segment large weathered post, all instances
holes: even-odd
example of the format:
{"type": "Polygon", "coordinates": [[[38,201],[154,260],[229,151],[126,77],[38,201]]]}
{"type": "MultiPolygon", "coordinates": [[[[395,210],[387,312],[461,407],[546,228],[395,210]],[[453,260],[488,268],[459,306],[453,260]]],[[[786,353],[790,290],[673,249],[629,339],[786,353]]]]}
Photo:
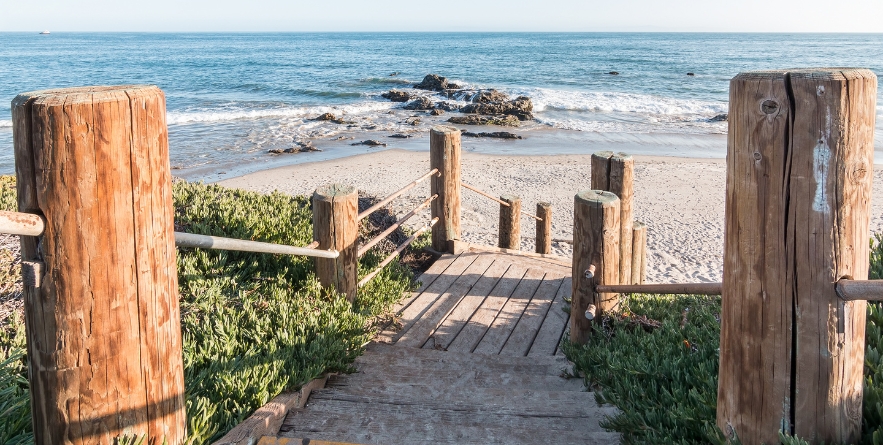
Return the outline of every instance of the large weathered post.
{"type": "Polygon", "coordinates": [[[777,443],[779,429],[815,442],[856,443],[860,436],[866,302],[839,300],[834,285],[841,278],[867,279],[868,247],[876,84],[876,77],[870,71],[844,68],[743,73],[731,80],[728,144],[726,215],[717,424],[726,434],[748,444],[777,443]]]}
{"type": "Polygon", "coordinates": [[[608,151],[593,153],[591,160],[591,184],[593,189],[598,190],[608,191],[620,198],[620,209],[621,213],[620,220],[621,229],[620,242],[620,256],[619,273],[621,284],[629,284],[632,273],[632,240],[633,214],[632,203],[634,191],[634,160],[630,155],[623,153],[615,153],[608,151]]]}
{"type": "Polygon", "coordinates": [[[149,443],[183,444],[186,423],[184,399],[183,366],[174,239],[172,192],[163,91],[151,86],[115,86],[50,90],[19,94],[12,103],[19,211],[42,214],[47,222],[42,237],[22,237],[22,260],[44,265],[45,276],[39,277],[24,289],[33,426],[36,444],[78,444],[111,443],[120,435],[148,436],[149,443]]]}
{"type": "Polygon", "coordinates": [[[620,228],[619,221],[620,213],[619,200],[617,196],[609,192],[593,190],[579,192],[575,197],[573,234],[574,238],[572,268],[572,296],[570,320],[570,338],[572,342],[579,344],[585,343],[593,323],[586,317],[586,311],[591,304],[598,310],[598,314],[614,309],[618,301],[618,294],[599,294],[594,292],[593,283],[598,284],[619,284],[619,244],[620,228]],[[595,270],[593,279],[586,278],[586,272],[593,265],[595,270]]]}
{"type": "Polygon", "coordinates": [[[499,199],[509,205],[500,204],[498,246],[502,248],[519,250],[521,242],[520,228],[521,202],[520,198],[514,195],[502,195],[499,199]]]}
{"type": "Polygon", "coordinates": [[[351,303],[356,295],[358,279],[358,194],[354,187],[338,184],[330,184],[317,189],[313,196],[313,220],[314,240],[319,242],[318,250],[337,250],[340,254],[336,259],[315,258],[317,275],[323,287],[331,287],[344,294],[351,303]]]}
{"type": "Polygon", "coordinates": [[[551,231],[552,223],[551,219],[552,215],[552,207],[550,203],[546,202],[538,202],[536,205],[536,216],[540,218],[540,219],[536,221],[536,228],[535,249],[536,253],[545,254],[551,253],[551,244],[552,240],[551,231]]]}
{"type": "Polygon", "coordinates": [[[430,169],[438,169],[439,175],[433,177],[430,184],[431,194],[435,194],[439,197],[432,202],[431,213],[433,218],[439,217],[438,223],[432,229],[432,241],[433,249],[442,252],[453,252],[453,241],[459,241],[461,235],[460,222],[461,208],[460,193],[461,171],[460,161],[461,157],[461,134],[459,130],[453,127],[437,126],[430,130],[430,169]]]}

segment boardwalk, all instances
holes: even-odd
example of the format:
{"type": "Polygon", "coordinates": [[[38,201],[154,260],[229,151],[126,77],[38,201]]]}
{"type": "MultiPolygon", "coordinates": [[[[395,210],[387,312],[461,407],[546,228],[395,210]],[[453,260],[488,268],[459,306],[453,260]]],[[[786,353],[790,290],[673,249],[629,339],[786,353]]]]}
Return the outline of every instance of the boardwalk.
{"type": "Polygon", "coordinates": [[[571,291],[570,265],[558,259],[518,255],[486,248],[471,247],[459,255],[444,255],[420,278],[422,286],[396,308],[401,316],[374,341],[356,362],[357,373],[332,377],[325,388],[313,392],[306,407],[289,411],[277,438],[264,437],[261,444],[302,443],[318,443],[399,444],[480,443],[484,444],[587,443],[618,443],[618,435],[600,429],[598,421],[615,412],[612,407],[598,407],[592,394],[585,391],[581,380],[562,377],[569,364],[557,348],[569,318],[563,309],[571,291]]]}

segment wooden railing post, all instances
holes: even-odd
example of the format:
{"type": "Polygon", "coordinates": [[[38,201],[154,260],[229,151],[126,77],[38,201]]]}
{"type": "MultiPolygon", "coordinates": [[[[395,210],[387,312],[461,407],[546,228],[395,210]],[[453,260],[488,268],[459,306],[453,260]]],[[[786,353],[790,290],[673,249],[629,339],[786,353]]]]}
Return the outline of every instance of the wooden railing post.
{"type": "Polygon", "coordinates": [[[432,247],[439,252],[454,252],[454,242],[459,241],[461,237],[460,221],[461,209],[460,193],[461,171],[461,133],[457,128],[444,126],[434,126],[430,132],[430,168],[438,169],[439,174],[431,179],[431,194],[439,196],[432,204],[431,213],[433,218],[437,217],[440,221],[432,228],[432,247]]]}
{"type": "Polygon", "coordinates": [[[609,192],[594,190],[579,192],[575,197],[573,239],[572,297],[570,320],[570,338],[573,343],[584,344],[592,327],[592,323],[585,314],[590,305],[595,305],[598,315],[614,309],[618,302],[618,294],[599,294],[594,292],[593,283],[602,284],[619,284],[619,271],[620,203],[617,196],[609,192]],[[594,279],[586,279],[586,271],[595,266],[594,279]]]}
{"type": "Polygon", "coordinates": [[[340,255],[336,259],[316,258],[316,272],[319,280],[323,287],[335,289],[352,302],[356,295],[358,279],[358,194],[354,187],[338,184],[330,184],[318,188],[313,195],[313,222],[314,240],[319,242],[318,249],[339,251],[340,255]]]}
{"type": "Polygon", "coordinates": [[[746,72],[735,77],[730,84],[726,211],[717,424],[725,434],[746,444],[777,443],[779,429],[816,443],[856,443],[860,439],[866,302],[839,300],[834,287],[839,278],[867,279],[869,226],[876,88],[876,76],[868,70],[840,69],[746,72]]]}
{"type": "Polygon", "coordinates": [[[646,266],[647,260],[646,256],[647,232],[647,228],[645,224],[634,220],[632,232],[632,243],[631,282],[626,284],[644,284],[646,277],[646,266]]]}
{"type": "Polygon", "coordinates": [[[519,250],[521,241],[520,230],[521,201],[519,197],[514,195],[501,195],[500,200],[505,202],[509,205],[500,204],[498,246],[506,249],[519,250]]]}
{"type": "Polygon", "coordinates": [[[152,443],[183,444],[186,423],[184,395],[182,341],[180,323],[170,167],[163,91],[151,86],[69,88],[23,93],[12,101],[19,211],[44,215],[46,225],[42,237],[22,237],[22,260],[42,265],[45,275],[32,280],[24,289],[31,402],[34,437],[37,444],[79,444],[114,443],[117,436],[147,436],[152,443]]]}
{"type": "Polygon", "coordinates": [[[622,284],[628,284],[632,274],[632,239],[633,215],[632,202],[634,191],[633,187],[634,175],[634,160],[630,155],[623,153],[615,153],[608,151],[602,151],[591,155],[591,183],[593,189],[598,190],[608,191],[620,198],[621,223],[619,276],[622,284]]]}
{"type": "Polygon", "coordinates": [[[536,205],[536,216],[542,219],[536,221],[536,244],[535,249],[536,253],[545,254],[551,254],[551,245],[552,239],[551,232],[552,222],[551,224],[552,212],[552,207],[550,203],[546,202],[538,202],[536,205]]]}

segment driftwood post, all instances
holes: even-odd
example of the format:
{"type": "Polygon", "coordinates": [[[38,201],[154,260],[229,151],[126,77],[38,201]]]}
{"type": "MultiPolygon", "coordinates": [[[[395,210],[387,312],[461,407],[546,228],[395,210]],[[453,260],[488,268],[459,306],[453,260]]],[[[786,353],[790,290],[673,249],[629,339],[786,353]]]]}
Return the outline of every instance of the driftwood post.
{"type": "Polygon", "coordinates": [[[546,202],[538,202],[536,205],[536,216],[542,219],[536,221],[536,244],[535,249],[536,253],[545,254],[551,253],[551,244],[552,240],[551,233],[552,221],[551,223],[552,211],[552,207],[550,203],[546,202]]]}
{"type": "Polygon", "coordinates": [[[590,305],[594,305],[600,314],[614,309],[618,301],[618,294],[599,294],[594,292],[593,283],[598,284],[619,284],[619,244],[620,228],[619,221],[620,213],[619,200],[617,196],[609,192],[594,190],[579,192],[575,197],[574,216],[574,235],[572,279],[572,296],[570,320],[570,340],[577,344],[585,343],[593,323],[584,316],[590,305]],[[586,271],[595,266],[594,279],[586,279],[586,271]]]}
{"type": "Polygon", "coordinates": [[[356,296],[358,277],[358,196],[355,187],[338,184],[330,184],[317,189],[313,196],[313,220],[314,240],[319,242],[318,249],[339,251],[340,255],[336,259],[315,258],[317,275],[323,287],[335,289],[352,302],[356,296]]]}
{"type": "Polygon", "coordinates": [[[430,184],[431,194],[435,194],[439,197],[433,201],[431,207],[432,218],[439,218],[438,223],[432,229],[432,245],[435,250],[441,252],[454,252],[454,241],[459,241],[461,236],[460,222],[461,208],[460,193],[461,171],[461,133],[457,128],[444,126],[436,126],[430,130],[430,169],[438,169],[439,175],[432,177],[430,184]]]}
{"type": "Polygon", "coordinates": [[[742,73],[731,80],[728,143],[726,217],[717,424],[730,437],[737,436],[744,444],[777,443],[779,429],[814,442],[855,443],[860,439],[866,302],[839,300],[834,285],[841,278],[867,279],[868,249],[876,85],[876,77],[869,71],[850,68],[742,73]]]}
{"type": "Polygon", "coordinates": [[[521,241],[520,228],[521,201],[519,197],[512,195],[501,195],[500,200],[508,204],[508,206],[500,203],[498,245],[499,247],[508,249],[519,250],[521,241]]]}
{"type": "Polygon", "coordinates": [[[608,191],[620,198],[620,223],[621,227],[620,242],[620,256],[619,273],[621,284],[628,284],[632,274],[632,239],[633,215],[632,202],[634,191],[634,160],[630,155],[623,153],[615,153],[608,151],[602,151],[591,155],[591,185],[593,189],[598,190],[608,191]]]}
{"type": "Polygon", "coordinates": [[[33,430],[36,444],[79,444],[112,443],[121,435],[148,436],[150,444],[183,444],[186,423],[184,399],[182,348],[173,226],[173,210],[164,95],[157,87],[147,86],[73,88],[23,93],[12,101],[19,211],[45,215],[46,227],[42,237],[22,237],[22,260],[43,265],[44,276],[24,288],[33,430]]]}

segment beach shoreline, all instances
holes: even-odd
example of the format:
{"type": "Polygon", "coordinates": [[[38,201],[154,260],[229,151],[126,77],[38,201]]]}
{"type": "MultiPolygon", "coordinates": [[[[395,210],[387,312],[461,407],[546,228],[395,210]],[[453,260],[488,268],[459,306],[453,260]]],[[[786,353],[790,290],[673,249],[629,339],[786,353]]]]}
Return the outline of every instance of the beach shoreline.
{"type": "MultiPolygon", "coordinates": [[[[648,225],[648,282],[720,281],[722,276],[726,170],[725,159],[634,155],[635,161],[635,193],[633,202],[635,219],[648,225]]],[[[589,188],[590,154],[524,155],[506,155],[477,153],[464,150],[462,157],[462,180],[493,195],[514,194],[521,197],[523,210],[534,211],[536,201],[551,202],[553,209],[552,237],[561,240],[572,239],[573,196],[578,192],[589,188]]],[[[219,185],[268,193],[275,191],[308,196],[321,184],[342,183],[354,186],[363,194],[383,198],[430,170],[428,151],[389,149],[336,159],[278,167],[219,181],[219,185]]],[[[497,245],[499,204],[464,188],[462,192],[462,235],[464,241],[491,246],[497,245]]],[[[871,232],[883,231],[883,166],[877,165],[873,177],[871,232]]],[[[391,210],[399,216],[414,208],[429,195],[428,182],[403,194],[391,204],[391,210]]],[[[528,216],[521,219],[522,250],[534,251],[534,222],[528,216]]],[[[569,257],[573,251],[569,242],[553,242],[553,254],[569,257]]],[[[411,227],[420,227],[428,221],[430,212],[425,211],[409,222],[411,227]]]]}

